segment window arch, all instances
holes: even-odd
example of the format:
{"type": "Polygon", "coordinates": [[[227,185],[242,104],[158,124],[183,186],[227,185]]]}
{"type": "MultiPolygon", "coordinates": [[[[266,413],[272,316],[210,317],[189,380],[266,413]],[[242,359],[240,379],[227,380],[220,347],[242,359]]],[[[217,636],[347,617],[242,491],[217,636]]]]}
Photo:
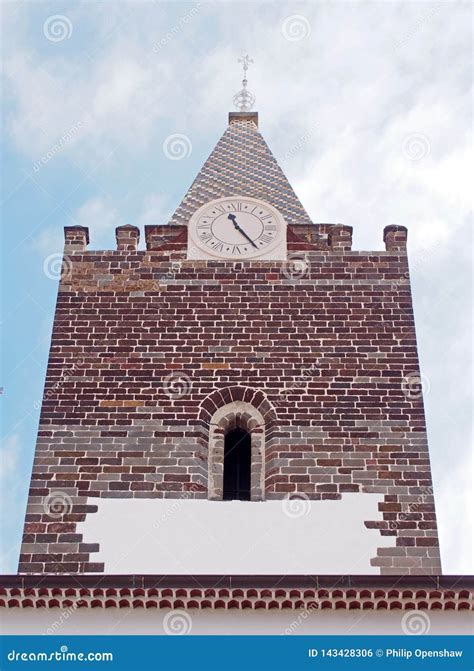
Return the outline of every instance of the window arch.
{"type": "Polygon", "coordinates": [[[246,500],[258,501],[264,499],[264,465],[265,421],[261,413],[252,404],[241,401],[234,401],[218,408],[211,418],[209,429],[208,490],[209,499],[220,500],[232,498],[242,498],[246,489],[245,483],[249,481],[250,489],[246,500]],[[240,436],[242,443],[236,446],[234,441],[240,436]],[[241,490],[241,496],[234,496],[239,492],[231,491],[233,482],[233,490],[241,490]],[[247,477],[245,470],[248,461],[250,470],[247,477]],[[226,466],[229,470],[225,475],[226,466]],[[237,455],[240,446],[241,452],[237,455]],[[234,459],[231,458],[234,450],[234,459]]]}

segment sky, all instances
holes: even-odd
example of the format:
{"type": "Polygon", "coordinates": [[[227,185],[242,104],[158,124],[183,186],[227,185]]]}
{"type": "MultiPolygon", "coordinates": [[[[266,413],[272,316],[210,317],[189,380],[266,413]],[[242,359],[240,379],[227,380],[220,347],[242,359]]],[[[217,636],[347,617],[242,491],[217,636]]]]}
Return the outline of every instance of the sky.
{"type": "Polygon", "coordinates": [[[51,333],[65,225],[88,225],[92,249],[114,249],[116,225],[132,224],[142,226],[166,223],[223,131],[242,77],[237,58],[248,52],[254,62],[248,72],[249,87],[255,95],[261,131],[314,223],[343,223],[354,227],[354,249],[383,250],[382,231],[387,224],[407,225],[413,294],[444,574],[473,573],[472,528],[473,513],[471,420],[472,382],[471,360],[472,142],[471,4],[467,2],[342,2],[335,0],[304,2],[131,2],[119,1],[35,2],[19,0],[2,4],[2,281],[3,291],[2,440],[0,450],[1,542],[0,573],[15,573],[16,569],[51,333]]]}

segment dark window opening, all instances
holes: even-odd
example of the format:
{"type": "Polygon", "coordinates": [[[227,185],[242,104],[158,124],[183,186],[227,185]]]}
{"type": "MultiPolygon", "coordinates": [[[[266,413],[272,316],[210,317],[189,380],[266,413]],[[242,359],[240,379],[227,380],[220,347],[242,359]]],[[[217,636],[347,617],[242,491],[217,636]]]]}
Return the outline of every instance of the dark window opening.
{"type": "Polygon", "coordinates": [[[225,436],[224,451],[223,500],[250,500],[251,451],[251,438],[249,433],[241,429],[234,429],[225,436]]]}

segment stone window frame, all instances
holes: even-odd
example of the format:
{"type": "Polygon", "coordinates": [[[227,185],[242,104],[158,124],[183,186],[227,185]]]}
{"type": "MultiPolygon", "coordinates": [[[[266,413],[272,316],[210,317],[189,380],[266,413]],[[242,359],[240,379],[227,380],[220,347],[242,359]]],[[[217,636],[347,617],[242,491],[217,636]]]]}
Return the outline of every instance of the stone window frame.
{"type": "Polygon", "coordinates": [[[263,390],[243,385],[217,387],[200,402],[197,420],[198,440],[207,459],[208,471],[208,500],[222,500],[223,492],[223,455],[225,432],[232,429],[233,421],[245,424],[241,426],[251,434],[251,449],[253,433],[255,449],[250,459],[256,463],[251,475],[251,501],[265,501],[265,466],[266,454],[271,450],[278,431],[279,422],[275,408],[263,390]],[[236,407],[243,409],[238,420],[230,417],[236,407]],[[217,444],[223,452],[214,454],[215,440],[223,442],[217,444]],[[251,430],[247,428],[250,418],[256,422],[250,422],[251,430]],[[216,456],[221,460],[221,468],[219,468],[216,456]],[[222,468],[222,476],[219,481],[219,472],[222,468]],[[242,402],[241,406],[233,405],[238,402],[242,402]],[[227,416],[228,422],[223,421],[227,416]]]}
{"type": "Polygon", "coordinates": [[[208,498],[215,501],[223,499],[224,447],[225,437],[228,432],[236,428],[241,428],[249,433],[251,441],[251,482],[250,501],[263,501],[265,496],[264,457],[266,427],[264,418],[260,411],[250,403],[242,401],[233,401],[222,406],[215,411],[209,423],[208,476],[208,498]]]}

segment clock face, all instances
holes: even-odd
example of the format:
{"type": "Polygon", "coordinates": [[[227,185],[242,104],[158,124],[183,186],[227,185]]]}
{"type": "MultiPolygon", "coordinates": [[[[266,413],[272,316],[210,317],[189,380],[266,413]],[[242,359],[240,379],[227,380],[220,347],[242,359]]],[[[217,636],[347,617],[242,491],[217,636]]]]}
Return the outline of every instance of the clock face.
{"type": "MultiPolygon", "coordinates": [[[[248,197],[237,196],[217,199],[198,209],[191,218],[188,229],[190,241],[197,249],[205,252],[206,257],[239,259],[252,258],[266,255],[277,247],[282,245],[282,241],[286,242],[285,229],[285,223],[281,215],[274,207],[263,201],[248,197]]],[[[192,258],[197,258],[197,254],[193,254],[192,258]]]]}

